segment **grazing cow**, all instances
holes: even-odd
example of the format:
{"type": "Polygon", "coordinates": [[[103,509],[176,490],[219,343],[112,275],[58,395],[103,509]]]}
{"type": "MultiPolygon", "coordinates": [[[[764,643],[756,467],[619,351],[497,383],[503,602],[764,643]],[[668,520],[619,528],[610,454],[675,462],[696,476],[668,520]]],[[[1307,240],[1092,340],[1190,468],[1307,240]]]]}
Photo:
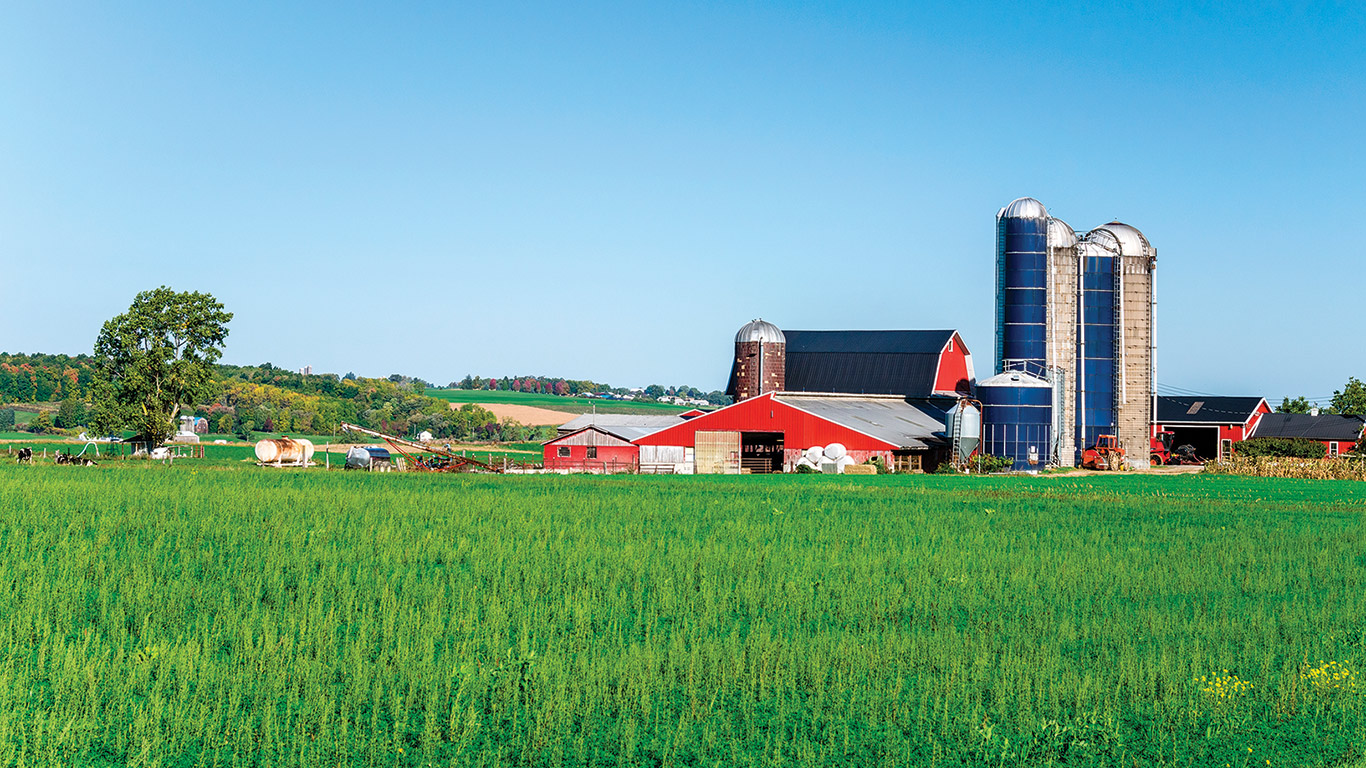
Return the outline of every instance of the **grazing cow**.
{"type": "Polygon", "coordinates": [[[31,448],[26,447],[20,449],[18,453],[18,463],[32,463],[33,452],[31,448]]]}

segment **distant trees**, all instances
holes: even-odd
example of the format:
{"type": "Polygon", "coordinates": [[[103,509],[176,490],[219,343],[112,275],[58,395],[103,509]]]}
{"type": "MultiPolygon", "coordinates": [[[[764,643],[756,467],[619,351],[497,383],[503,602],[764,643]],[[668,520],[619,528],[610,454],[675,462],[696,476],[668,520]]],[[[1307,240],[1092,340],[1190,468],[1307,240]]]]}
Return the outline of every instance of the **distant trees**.
{"type": "Polygon", "coordinates": [[[12,409],[0,409],[0,431],[10,431],[14,429],[15,425],[15,411],[12,409]]]}
{"type": "Polygon", "coordinates": [[[86,423],[86,409],[84,404],[74,397],[68,397],[61,401],[55,421],[55,426],[61,429],[73,429],[86,423]]]}
{"type": "Polygon", "coordinates": [[[50,414],[46,411],[40,411],[26,426],[27,431],[37,434],[42,434],[54,432],[56,427],[50,414]]]}
{"type": "Polygon", "coordinates": [[[1282,404],[1275,409],[1276,413],[1299,414],[1304,414],[1309,413],[1312,406],[1304,397],[1300,396],[1295,398],[1283,397],[1282,404]]]}
{"type": "Polygon", "coordinates": [[[23,402],[52,402],[72,396],[84,401],[91,397],[91,385],[94,375],[94,360],[88,355],[71,356],[65,355],[0,353],[0,401],[23,402]]]}
{"type": "MultiPolygon", "coordinates": [[[[1322,407],[1319,412],[1330,414],[1366,415],[1366,383],[1354,377],[1350,377],[1343,388],[1334,392],[1329,405],[1322,407]]],[[[1305,397],[1285,398],[1275,410],[1279,413],[1309,413],[1314,406],[1305,397]]]]}

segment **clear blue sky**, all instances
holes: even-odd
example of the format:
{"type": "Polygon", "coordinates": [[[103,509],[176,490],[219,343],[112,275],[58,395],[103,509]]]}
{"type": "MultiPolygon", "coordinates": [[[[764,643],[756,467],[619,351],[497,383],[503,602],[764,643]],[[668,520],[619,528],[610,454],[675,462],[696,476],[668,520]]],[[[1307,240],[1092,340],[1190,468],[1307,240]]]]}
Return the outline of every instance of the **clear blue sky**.
{"type": "Polygon", "coordinates": [[[404,371],[442,384],[467,373],[564,375],[626,384],[724,385],[735,328],[757,315],[789,328],[960,328],[984,372],[992,359],[994,213],[1011,198],[1030,194],[1081,231],[1116,217],[1143,230],[1159,250],[1159,381],[1203,393],[1323,396],[1366,369],[1360,330],[1366,270],[1366,12],[1355,2],[1306,11],[1238,4],[1099,4],[727,3],[515,4],[193,3],[137,4],[21,2],[0,10],[0,351],[88,352],[103,320],[125,309],[137,291],[159,285],[212,292],[235,313],[225,360],[377,375],[404,371]]]}

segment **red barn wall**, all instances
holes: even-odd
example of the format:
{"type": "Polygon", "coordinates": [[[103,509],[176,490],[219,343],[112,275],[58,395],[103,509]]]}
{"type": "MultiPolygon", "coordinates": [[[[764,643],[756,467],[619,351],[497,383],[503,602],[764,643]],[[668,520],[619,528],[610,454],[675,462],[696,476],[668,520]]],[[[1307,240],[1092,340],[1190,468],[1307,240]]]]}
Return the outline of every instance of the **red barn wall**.
{"type": "Polygon", "coordinates": [[[546,469],[555,469],[613,471],[635,471],[638,462],[639,448],[634,445],[613,446],[596,445],[597,453],[596,458],[590,459],[586,455],[590,446],[582,445],[572,445],[562,446],[552,442],[543,446],[543,462],[546,469]],[[569,447],[570,457],[559,456],[559,447],[569,447]]]}
{"type": "Polygon", "coordinates": [[[956,332],[941,353],[935,384],[935,392],[945,394],[971,394],[971,374],[968,363],[970,353],[956,332]]]}

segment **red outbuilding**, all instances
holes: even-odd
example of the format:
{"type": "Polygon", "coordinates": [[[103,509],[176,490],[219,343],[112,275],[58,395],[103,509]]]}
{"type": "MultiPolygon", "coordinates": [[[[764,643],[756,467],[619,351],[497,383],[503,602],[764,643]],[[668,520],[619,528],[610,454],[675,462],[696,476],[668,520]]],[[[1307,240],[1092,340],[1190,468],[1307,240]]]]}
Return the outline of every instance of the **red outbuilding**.
{"type": "Polygon", "coordinates": [[[1256,397],[1195,396],[1183,397],[1159,396],[1156,401],[1157,411],[1153,432],[1154,438],[1164,431],[1173,433],[1171,443],[1172,447],[1192,445],[1198,458],[1206,460],[1228,458],[1231,454],[1235,443],[1251,438],[1261,419],[1272,411],[1264,398],[1256,397]]]}
{"type": "Polygon", "coordinates": [[[612,433],[609,428],[596,425],[589,425],[567,434],[561,435],[543,443],[543,465],[548,470],[566,472],[585,472],[603,474],[634,472],[638,470],[638,448],[626,437],[612,433]]]}

